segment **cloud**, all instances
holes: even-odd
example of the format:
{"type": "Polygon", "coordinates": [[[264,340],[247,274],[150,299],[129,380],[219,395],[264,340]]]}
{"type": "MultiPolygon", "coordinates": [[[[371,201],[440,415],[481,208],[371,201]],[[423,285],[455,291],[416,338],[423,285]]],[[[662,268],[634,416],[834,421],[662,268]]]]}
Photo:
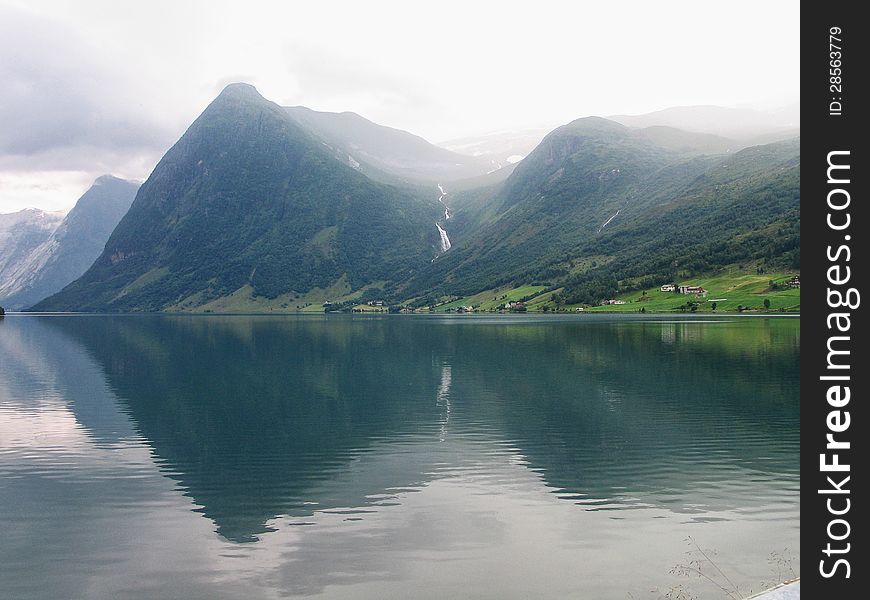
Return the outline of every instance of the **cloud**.
{"type": "Polygon", "coordinates": [[[29,207],[52,211],[60,210],[67,211],[95,180],[91,173],[78,171],[31,171],[18,173],[10,171],[0,170],[0,202],[0,213],[14,212],[29,207]]]}
{"type": "Polygon", "coordinates": [[[471,3],[455,0],[426,4],[400,0],[291,3],[270,1],[158,0],[119,3],[115,0],[0,0],[0,177],[0,213],[25,205],[42,206],[69,192],[72,172],[94,177],[107,172],[139,180],[147,175],[160,157],[227,82],[247,81],[267,98],[283,105],[304,105],[319,110],[356,112],[378,123],[404,129],[433,140],[453,139],[487,131],[549,128],[585,115],[636,114],[686,104],[781,104],[796,99],[799,85],[799,12],[787,1],[735,0],[724,13],[718,6],[684,0],[663,4],[637,0],[621,0],[616,7],[601,3],[471,3]],[[751,45],[733,42],[755,31],[766,32],[751,45]],[[4,182],[24,182],[29,175],[42,186],[32,189],[4,182]],[[57,182],[55,195],[46,187],[53,178],[57,182]],[[762,55],[768,68],[755,68],[762,55]]]}
{"type": "Polygon", "coordinates": [[[142,155],[158,155],[172,139],[173,132],[151,111],[145,108],[142,87],[129,69],[60,21],[9,8],[0,7],[0,53],[4,58],[0,63],[0,124],[0,170],[92,170],[102,165],[116,165],[142,155]]]}
{"type": "Polygon", "coordinates": [[[432,104],[429,93],[438,86],[434,82],[428,85],[419,80],[420,75],[416,75],[412,72],[399,73],[384,68],[384,62],[377,64],[348,52],[341,52],[328,46],[297,42],[289,42],[284,46],[289,69],[298,84],[300,94],[323,101],[333,101],[344,96],[368,95],[392,99],[398,104],[422,107],[432,104]]]}

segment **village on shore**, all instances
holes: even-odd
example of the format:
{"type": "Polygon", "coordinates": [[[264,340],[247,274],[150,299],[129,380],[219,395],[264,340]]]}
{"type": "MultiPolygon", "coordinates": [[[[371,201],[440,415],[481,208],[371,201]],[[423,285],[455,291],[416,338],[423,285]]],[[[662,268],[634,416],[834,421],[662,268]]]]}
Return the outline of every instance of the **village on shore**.
{"type": "Polygon", "coordinates": [[[614,298],[605,299],[594,305],[571,305],[563,303],[559,288],[554,290],[543,286],[525,286],[509,289],[491,290],[463,298],[449,298],[438,304],[420,307],[407,304],[391,304],[381,299],[374,299],[363,302],[349,299],[341,301],[324,301],[321,309],[328,313],[453,313],[457,314],[480,313],[527,313],[654,312],[695,312],[699,311],[720,312],[800,312],[800,274],[781,274],[768,279],[762,272],[754,275],[743,275],[713,278],[690,283],[666,283],[651,291],[645,290],[626,293],[614,298]]]}

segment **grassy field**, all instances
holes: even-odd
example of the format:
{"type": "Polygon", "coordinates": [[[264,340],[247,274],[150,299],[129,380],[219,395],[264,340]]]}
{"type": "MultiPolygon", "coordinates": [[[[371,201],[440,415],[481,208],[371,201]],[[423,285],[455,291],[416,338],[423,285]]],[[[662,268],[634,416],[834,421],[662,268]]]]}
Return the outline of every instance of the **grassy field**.
{"type": "MultiPolygon", "coordinates": [[[[323,303],[328,301],[339,303],[353,301],[361,295],[364,290],[352,290],[345,275],[327,288],[315,288],[304,294],[284,294],[272,299],[253,295],[253,288],[247,285],[229,295],[205,304],[200,304],[197,297],[192,297],[168,310],[199,312],[236,313],[314,312],[321,314],[324,310],[323,303]]],[[[382,281],[371,285],[382,285],[382,281]]]]}
{"type": "Polygon", "coordinates": [[[514,288],[506,287],[493,290],[489,290],[473,295],[454,300],[436,307],[436,312],[445,312],[455,310],[461,306],[471,306],[483,311],[494,310],[505,303],[518,301],[521,299],[539,294],[546,288],[543,286],[526,285],[514,288]]]}
{"type": "Polygon", "coordinates": [[[647,312],[676,312],[690,300],[698,302],[697,311],[712,312],[714,301],[716,305],[716,312],[735,311],[742,307],[746,310],[764,310],[764,299],[770,300],[770,311],[800,312],[800,288],[787,288],[784,283],[792,277],[791,273],[756,274],[732,271],[711,276],[694,278],[674,282],[680,285],[692,285],[704,287],[708,292],[706,298],[697,298],[670,292],[661,292],[659,288],[622,294],[615,299],[624,300],[624,305],[593,306],[567,305],[557,307],[552,300],[553,294],[562,291],[558,289],[545,292],[544,286],[525,286],[492,290],[453,300],[435,307],[437,312],[448,312],[463,306],[471,306],[482,311],[495,310],[504,303],[527,298],[526,307],[529,312],[560,311],[576,312],[577,307],[589,312],[639,312],[642,308],[647,312]],[[771,280],[781,285],[777,290],[771,289],[771,280]]]}
{"type": "MultiPolygon", "coordinates": [[[[710,276],[677,281],[677,285],[703,286],[709,292],[704,299],[670,292],[661,292],[659,288],[622,294],[615,298],[626,302],[621,305],[595,306],[565,305],[557,307],[551,298],[562,289],[549,290],[543,286],[527,285],[494,289],[461,298],[452,299],[435,307],[435,312],[452,312],[463,306],[471,306],[480,311],[494,311],[506,303],[525,299],[527,312],[577,312],[577,308],[583,308],[584,312],[639,312],[643,308],[647,312],[676,312],[690,300],[697,303],[697,312],[712,312],[715,301],[716,312],[737,311],[741,306],[746,310],[763,311],[765,298],[770,301],[770,311],[800,312],[800,289],[786,287],[784,283],[792,277],[791,273],[756,274],[733,271],[710,276]],[[775,290],[770,287],[771,280],[781,285],[775,290]]],[[[252,296],[252,291],[248,286],[231,295],[204,305],[192,301],[189,306],[179,305],[174,309],[201,312],[323,312],[323,301],[352,302],[362,294],[363,290],[352,291],[343,277],[328,289],[315,289],[303,295],[295,296],[287,295],[272,299],[252,296]]],[[[353,308],[366,312],[385,312],[387,307],[373,307],[362,304],[353,308]]],[[[428,312],[428,307],[420,310],[428,312]]]]}
{"type": "Polygon", "coordinates": [[[717,311],[736,311],[740,305],[749,310],[764,310],[764,299],[770,300],[770,311],[784,310],[790,312],[798,312],[800,308],[800,288],[786,288],[783,283],[791,278],[792,274],[779,273],[751,274],[730,272],[708,277],[701,277],[675,282],[679,285],[692,285],[704,287],[708,292],[706,298],[697,299],[693,297],[669,292],[662,292],[657,288],[646,291],[646,295],[639,291],[621,295],[617,299],[624,300],[627,304],[593,307],[589,307],[584,310],[599,312],[636,312],[643,308],[648,312],[666,312],[676,310],[688,300],[695,300],[699,303],[697,311],[710,312],[715,301],[717,311]],[[771,280],[784,285],[776,290],[769,288],[771,280]]]}

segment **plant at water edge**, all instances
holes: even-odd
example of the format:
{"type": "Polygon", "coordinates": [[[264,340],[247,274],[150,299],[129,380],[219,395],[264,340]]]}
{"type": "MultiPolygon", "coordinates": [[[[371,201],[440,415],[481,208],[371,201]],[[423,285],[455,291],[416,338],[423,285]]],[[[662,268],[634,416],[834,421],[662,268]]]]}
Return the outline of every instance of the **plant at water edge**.
{"type": "MultiPolygon", "coordinates": [[[[754,592],[750,589],[743,593],[739,587],[712,558],[718,554],[714,551],[704,551],[694,538],[690,536],[685,539],[690,549],[686,552],[687,562],[675,565],[669,573],[677,576],[704,580],[722,592],[724,599],[739,600],[754,592]]],[[[794,555],[786,548],[781,552],[772,552],[767,561],[775,572],[771,579],[761,581],[761,589],[769,589],[785,582],[797,579],[799,575],[793,565],[794,555]]],[[[653,590],[662,600],[700,600],[701,596],[682,583],[670,587],[665,593],[658,589],[653,590]]]]}
{"type": "MultiPolygon", "coordinates": [[[[688,562],[675,565],[671,570],[669,574],[685,577],[694,577],[705,580],[722,591],[725,597],[734,600],[740,600],[742,596],[737,585],[732,581],[711,557],[716,555],[715,551],[704,551],[693,537],[689,536],[685,541],[691,547],[686,553],[688,562]]],[[[690,592],[681,586],[675,586],[664,596],[670,600],[681,600],[695,597],[686,594],[690,592]],[[676,591],[676,595],[671,595],[672,591],[676,591]]]]}
{"type": "Polygon", "coordinates": [[[761,584],[766,588],[771,588],[786,581],[797,579],[799,575],[795,569],[793,564],[794,556],[787,547],[781,552],[771,552],[767,562],[772,568],[776,570],[776,576],[770,581],[765,581],[761,584]]]}

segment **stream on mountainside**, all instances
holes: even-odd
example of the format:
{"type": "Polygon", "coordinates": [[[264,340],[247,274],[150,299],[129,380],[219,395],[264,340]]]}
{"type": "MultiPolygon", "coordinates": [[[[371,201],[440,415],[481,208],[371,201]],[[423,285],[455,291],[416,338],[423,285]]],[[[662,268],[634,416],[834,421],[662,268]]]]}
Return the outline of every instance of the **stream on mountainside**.
{"type": "MultiPolygon", "coordinates": [[[[445,252],[451,248],[451,243],[447,233],[443,227],[436,221],[435,225],[439,232],[441,248],[442,253],[445,252]]],[[[440,193],[439,201],[444,207],[444,217],[445,221],[450,219],[449,207],[445,203],[444,199],[447,195],[447,193],[444,189],[441,184],[438,184],[438,188],[440,193]]]]}

